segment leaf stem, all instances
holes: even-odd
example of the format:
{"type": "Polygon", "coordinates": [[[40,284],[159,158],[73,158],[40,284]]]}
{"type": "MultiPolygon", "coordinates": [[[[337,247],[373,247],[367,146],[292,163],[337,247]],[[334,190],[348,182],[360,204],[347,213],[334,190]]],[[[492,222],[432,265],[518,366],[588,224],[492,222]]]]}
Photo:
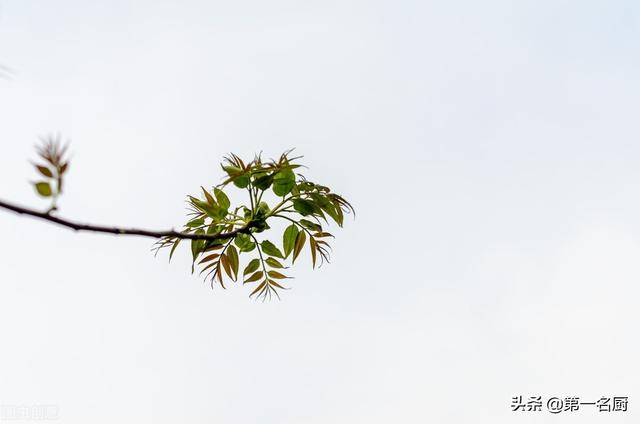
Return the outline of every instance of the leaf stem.
{"type": "MultiPolygon", "coordinates": [[[[258,241],[255,236],[251,233],[249,233],[250,236],[254,241],[259,254],[260,259],[262,266],[267,289],[268,291],[270,288],[270,284],[268,280],[268,272],[266,268],[265,261],[263,257],[262,250],[258,241]]],[[[266,296],[266,294],[263,298],[263,300],[266,296]]],[[[260,294],[257,295],[260,296],[260,294]]]]}

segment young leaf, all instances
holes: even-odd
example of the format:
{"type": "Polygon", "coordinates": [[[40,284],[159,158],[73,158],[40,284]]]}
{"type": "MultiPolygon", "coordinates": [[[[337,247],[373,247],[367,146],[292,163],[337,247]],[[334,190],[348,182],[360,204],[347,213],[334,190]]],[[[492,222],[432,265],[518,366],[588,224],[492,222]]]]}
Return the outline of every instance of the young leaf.
{"type": "Polygon", "coordinates": [[[222,249],[225,246],[222,244],[213,244],[212,245],[205,247],[207,248],[203,251],[205,252],[208,252],[222,249]]]}
{"type": "Polygon", "coordinates": [[[252,296],[259,291],[264,288],[267,283],[267,281],[265,280],[252,291],[249,296],[250,297],[252,296]]]}
{"type": "Polygon", "coordinates": [[[288,289],[284,287],[275,281],[270,279],[269,282],[269,284],[284,290],[288,289]]]}
{"type": "Polygon", "coordinates": [[[229,165],[228,166],[224,166],[223,164],[222,169],[231,177],[233,177],[241,173],[242,171],[242,169],[238,167],[229,165]]]}
{"type": "Polygon", "coordinates": [[[265,261],[270,267],[275,268],[285,268],[284,265],[274,258],[272,257],[270,257],[265,260],[265,261]]]}
{"type": "Polygon", "coordinates": [[[216,234],[222,232],[224,228],[219,224],[214,221],[212,223],[207,226],[206,233],[210,235],[216,234]]]}
{"type": "Polygon", "coordinates": [[[256,245],[254,242],[250,242],[250,243],[244,246],[243,247],[240,251],[245,253],[253,251],[256,247],[256,245]]]}
{"type": "Polygon", "coordinates": [[[293,255],[293,262],[295,263],[296,258],[298,257],[301,251],[304,246],[306,239],[306,235],[304,231],[300,231],[298,234],[294,248],[293,255]]]}
{"type": "Polygon", "coordinates": [[[215,200],[211,195],[205,188],[201,186],[201,188],[204,194],[208,204],[213,208],[218,206],[215,200]]]}
{"type": "Polygon", "coordinates": [[[250,180],[249,176],[245,175],[236,176],[233,180],[234,185],[239,188],[245,188],[249,185],[250,181],[250,180]]]}
{"type": "Polygon", "coordinates": [[[314,203],[309,200],[296,198],[292,200],[293,205],[294,209],[302,215],[305,216],[313,214],[318,208],[314,203]]]}
{"type": "Polygon", "coordinates": [[[227,212],[223,210],[216,204],[211,205],[207,202],[203,201],[192,196],[190,196],[190,200],[193,205],[201,211],[208,215],[210,217],[216,220],[222,219],[227,212]]]}
{"type": "Polygon", "coordinates": [[[311,221],[304,219],[300,219],[300,224],[306,228],[312,231],[316,231],[317,232],[322,231],[322,227],[318,224],[311,221]]]}
{"type": "Polygon", "coordinates": [[[191,248],[193,260],[195,263],[195,259],[196,261],[198,255],[201,253],[200,246],[201,245],[200,240],[191,240],[191,248]]]}
{"type": "Polygon", "coordinates": [[[214,194],[221,208],[225,210],[228,210],[230,206],[230,201],[226,194],[221,190],[216,187],[214,187],[214,194]]]}
{"type": "Polygon", "coordinates": [[[261,190],[267,190],[274,180],[274,178],[272,174],[265,174],[257,177],[254,181],[253,185],[257,188],[261,190]]]}
{"type": "Polygon", "coordinates": [[[229,260],[230,266],[234,274],[234,278],[233,276],[234,282],[237,278],[239,266],[239,260],[238,253],[236,249],[233,245],[229,245],[227,249],[227,255],[229,260]]]}
{"type": "Polygon", "coordinates": [[[283,243],[284,257],[287,258],[293,250],[297,236],[299,231],[296,224],[292,224],[286,228],[283,237],[283,243]]]}
{"type": "Polygon", "coordinates": [[[320,206],[322,210],[328,214],[340,227],[342,222],[342,217],[338,213],[334,204],[330,202],[326,201],[328,202],[320,206]]]}
{"type": "Polygon", "coordinates": [[[222,254],[220,258],[220,261],[227,275],[232,279],[234,279],[231,268],[230,262],[228,257],[226,254],[222,254]]]}
{"type": "Polygon", "coordinates": [[[284,258],[283,254],[280,251],[273,243],[268,240],[265,240],[261,242],[261,247],[264,253],[270,256],[274,256],[280,258],[284,258]]]}
{"type": "Polygon", "coordinates": [[[310,246],[312,258],[312,263],[314,269],[316,265],[316,251],[318,247],[313,237],[310,237],[309,242],[310,240],[310,246]]]}
{"type": "Polygon", "coordinates": [[[220,268],[221,266],[221,261],[218,261],[217,264],[216,270],[214,276],[215,277],[217,278],[219,283],[223,288],[225,287],[223,281],[222,276],[222,272],[220,268]]]}
{"type": "Polygon", "coordinates": [[[281,272],[270,270],[272,271],[268,271],[268,273],[269,277],[273,278],[282,279],[291,278],[287,276],[280,273],[281,272]]]}
{"type": "Polygon", "coordinates": [[[260,264],[260,260],[256,258],[257,259],[252,259],[249,263],[245,268],[242,275],[246,276],[246,275],[255,271],[259,268],[260,264]]]}
{"type": "Polygon", "coordinates": [[[250,278],[245,279],[244,283],[248,283],[256,281],[262,278],[264,274],[263,271],[257,271],[249,277],[250,278]]]}
{"type": "Polygon", "coordinates": [[[34,184],[35,187],[38,194],[44,197],[48,197],[52,196],[52,190],[50,184],[46,182],[39,182],[34,184]]]}
{"type": "Polygon", "coordinates": [[[334,198],[333,203],[335,207],[336,216],[336,220],[337,224],[341,227],[343,226],[344,216],[344,214],[340,203],[336,200],[334,198]]]}
{"type": "Polygon", "coordinates": [[[290,169],[283,169],[275,175],[273,182],[273,186],[272,188],[275,195],[282,197],[289,193],[295,185],[295,176],[294,172],[290,169]]]}
{"type": "MultiPolygon", "coordinates": [[[[191,240],[192,262],[192,273],[194,272],[194,268],[195,262],[197,258],[202,252],[204,245],[205,241],[203,240],[191,240]]],[[[202,234],[203,232],[202,230],[198,230],[197,229],[196,234],[202,234]]]]}
{"type": "Polygon", "coordinates": [[[211,261],[219,257],[220,255],[216,253],[209,255],[202,259],[199,263],[199,264],[203,264],[203,263],[211,261]]]}
{"type": "Polygon", "coordinates": [[[53,178],[53,174],[51,170],[48,167],[40,165],[34,165],[40,173],[44,176],[49,178],[53,178]]]}
{"type": "Polygon", "coordinates": [[[186,224],[186,227],[193,228],[195,228],[203,226],[205,223],[204,218],[200,217],[201,218],[197,218],[190,221],[186,224]]]}
{"type": "Polygon", "coordinates": [[[249,235],[245,234],[239,234],[235,237],[234,242],[234,244],[239,248],[240,252],[248,252],[252,251],[255,247],[255,243],[254,243],[249,235]]]}
{"type": "Polygon", "coordinates": [[[169,261],[171,261],[173,255],[177,247],[181,241],[181,239],[177,238],[173,243],[173,245],[170,251],[169,257],[169,261]]]}

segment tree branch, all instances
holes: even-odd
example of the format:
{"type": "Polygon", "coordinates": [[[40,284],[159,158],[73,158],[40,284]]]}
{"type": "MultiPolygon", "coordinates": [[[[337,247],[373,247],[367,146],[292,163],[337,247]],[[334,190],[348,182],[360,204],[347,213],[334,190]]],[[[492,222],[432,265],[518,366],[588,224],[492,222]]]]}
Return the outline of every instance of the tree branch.
{"type": "Polygon", "coordinates": [[[57,217],[50,214],[26,208],[0,200],[0,207],[12,211],[16,213],[30,216],[54,223],[78,231],[84,231],[122,235],[131,235],[155,238],[170,237],[179,239],[202,240],[210,240],[230,239],[241,233],[249,233],[250,228],[254,226],[252,222],[227,233],[209,234],[199,234],[180,232],[174,230],[164,231],[152,231],[140,229],[111,227],[78,223],[57,217]]]}

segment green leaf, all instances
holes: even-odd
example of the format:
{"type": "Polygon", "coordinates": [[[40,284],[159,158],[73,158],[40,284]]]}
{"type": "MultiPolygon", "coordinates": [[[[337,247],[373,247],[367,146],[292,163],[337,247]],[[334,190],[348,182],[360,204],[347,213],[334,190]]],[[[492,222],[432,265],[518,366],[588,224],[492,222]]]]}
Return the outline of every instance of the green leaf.
{"type": "Polygon", "coordinates": [[[306,234],[304,231],[300,231],[298,234],[294,248],[293,255],[293,262],[295,263],[296,258],[298,257],[304,246],[306,239],[306,234]]]}
{"type": "Polygon", "coordinates": [[[321,204],[321,209],[325,212],[340,226],[342,226],[342,214],[339,214],[334,204],[330,202],[327,203],[322,205],[321,204]]]}
{"type": "Polygon", "coordinates": [[[318,206],[321,207],[327,204],[330,204],[331,202],[328,198],[320,194],[316,193],[311,193],[310,195],[318,206]]]}
{"type": "Polygon", "coordinates": [[[289,193],[295,185],[295,176],[294,172],[290,169],[283,169],[276,174],[273,181],[273,192],[278,196],[282,197],[289,193]]]}
{"type": "Polygon", "coordinates": [[[251,275],[249,278],[245,279],[244,283],[248,283],[252,282],[257,281],[262,278],[264,274],[263,271],[258,271],[251,275]]]}
{"type": "MultiPolygon", "coordinates": [[[[210,235],[213,235],[221,233],[224,229],[224,226],[223,226],[218,223],[212,222],[211,224],[207,226],[206,233],[210,235]]],[[[220,243],[226,243],[226,241],[224,240],[219,240],[220,243]]]]}
{"type": "Polygon", "coordinates": [[[234,185],[239,188],[245,188],[249,185],[250,181],[250,180],[249,176],[245,175],[236,176],[233,180],[234,185]]]}
{"type": "Polygon", "coordinates": [[[317,211],[318,206],[311,201],[306,199],[301,199],[297,198],[292,200],[293,206],[295,210],[304,216],[310,215],[317,211]]]}
{"type": "Polygon", "coordinates": [[[264,201],[261,201],[258,205],[257,212],[257,216],[265,216],[270,212],[270,208],[268,204],[264,201]]]}
{"type": "Polygon", "coordinates": [[[205,188],[201,186],[201,188],[205,196],[207,202],[211,207],[215,207],[218,206],[216,201],[215,200],[211,195],[205,188]]]}
{"type": "MultiPolygon", "coordinates": [[[[192,268],[192,272],[193,274],[194,269],[193,265],[205,246],[206,241],[204,240],[191,240],[191,248],[193,260],[192,268]]],[[[196,234],[203,234],[204,232],[202,230],[198,230],[197,229],[196,234]]]]}
{"type": "Polygon", "coordinates": [[[335,209],[336,215],[336,219],[335,219],[339,226],[342,227],[344,218],[344,215],[340,201],[336,199],[333,199],[332,203],[333,203],[335,209]]]}
{"type": "Polygon", "coordinates": [[[187,223],[186,226],[190,228],[196,228],[204,225],[205,223],[204,218],[200,217],[192,220],[187,223]]]}
{"type": "Polygon", "coordinates": [[[259,189],[261,190],[265,190],[269,188],[269,186],[273,183],[274,179],[274,178],[273,174],[259,174],[259,175],[254,181],[253,185],[259,189]]]}
{"type": "Polygon", "coordinates": [[[221,208],[216,204],[211,205],[207,202],[201,200],[192,196],[189,196],[191,203],[208,216],[216,220],[220,220],[226,215],[226,211],[221,208]]]}
{"type": "Polygon", "coordinates": [[[169,260],[170,262],[175,251],[182,239],[177,238],[173,243],[173,245],[170,251],[169,258],[169,260]]]}
{"type": "Polygon", "coordinates": [[[38,194],[44,197],[48,197],[52,196],[52,190],[50,184],[46,182],[38,182],[34,184],[34,185],[38,194]]]}
{"type": "Polygon", "coordinates": [[[228,210],[231,204],[229,199],[225,193],[221,190],[216,187],[214,187],[214,194],[221,208],[225,210],[228,210]]]}
{"type": "Polygon", "coordinates": [[[249,252],[255,249],[255,244],[252,240],[250,236],[246,234],[239,234],[235,237],[234,242],[234,243],[240,250],[240,252],[249,252]]]}
{"type": "Polygon", "coordinates": [[[283,243],[284,257],[287,258],[292,251],[295,245],[296,238],[299,231],[296,224],[292,224],[286,228],[283,237],[283,243]]]}
{"type": "Polygon", "coordinates": [[[271,270],[273,271],[268,271],[268,273],[269,277],[273,278],[282,279],[291,278],[277,271],[275,271],[271,270]]]}
{"type": "Polygon", "coordinates": [[[227,166],[222,166],[223,170],[231,177],[235,176],[241,173],[242,171],[242,169],[238,167],[229,165],[227,166]]]}
{"type": "Polygon", "coordinates": [[[246,276],[246,275],[255,271],[259,268],[260,264],[260,260],[256,258],[257,259],[252,259],[249,263],[245,268],[242,275],[246,276]]]}
{"type": "Polygon", "coordinates": [[[280,268],[285,268],[284,265],[274,258],[272,257],[270,257],[265,260],[265,261],[267,264],[273,268],[277,268],[282,269],[280,268]]]}
{"type": "Polygon", "coordinates": [[[228,257],[231,269],[233,271],[234,275],[234,281],[237,279],[239,266],[239,260],[238,253],[236,249],[233,245],[229,245],[227,249],[226,253],[228,257]]]}
{"type": "Polygon", "coordinates": [[[250,242],[250,243],[244,246],[243,247],[243,248],[239,250],[244,253],[250,252],[254,250],[256,248],[256,244],[254,242],[250,242]]]}
{"type": "Polygon", "coordinates": [[[53,178],[53,174],[51,170],[48,167],[40,165],[34,165],[39,172],[44,176],[49,178],[53,178]]]}
{"type": "Polygon", "coordinates": [[[268,240],[263,240],[261,244],[262,251],[266,254],[270,256],[274,256],[280,258],[284,258],[283,254],[280,251],[273,243],[268,240]]]}
{"type": "Polygon", "coordinates": [[[302,219],[298,222],[302,225],[309,230],[318,232],[323,230],[322,229],[321,225],[305,219],[302,219]]]}

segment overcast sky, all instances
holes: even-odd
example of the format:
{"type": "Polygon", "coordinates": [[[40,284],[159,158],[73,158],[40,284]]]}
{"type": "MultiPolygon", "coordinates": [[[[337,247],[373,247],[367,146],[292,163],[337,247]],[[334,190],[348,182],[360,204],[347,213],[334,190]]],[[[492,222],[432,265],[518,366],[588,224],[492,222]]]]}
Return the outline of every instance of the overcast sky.
{"type": "Polygon", "coordinates": [[[184,223],[186,195],[220,182],[222,155],[232,151],[248,159],[261,150],[270,158],[293,146],[305,159],[307,176],[342,194],[356,206],[358,216],[336,230],[332,264],[312,272],[308,255],[291,273],[296,277],[281,301],[262,303],[249,300],[246,286],[212,290],[191,272],[186,248],[168,265],[166,255],[153,258],[150,239],[80,234],[0,210],[0,408],[53,404],[58,422],[69,423],[396,423],[638,422],[640,294],[640,78],[640,3],[631,0],[439,1],[66,1],[4,0],[0,2],[0,63],[12,69],[11,78],[0,79],[0,198],[45,209],[28,183],[36,177],[29,163],[39,136],[58,131],[72,141],[73,160],[59,215],[83,221],[163,230],[184,223]],[[592,407],[560,414],[511,412],[511,396],[577,396],[589,403],[602,397],[629,396],[629,412],[604,415],[592,407]]]}

